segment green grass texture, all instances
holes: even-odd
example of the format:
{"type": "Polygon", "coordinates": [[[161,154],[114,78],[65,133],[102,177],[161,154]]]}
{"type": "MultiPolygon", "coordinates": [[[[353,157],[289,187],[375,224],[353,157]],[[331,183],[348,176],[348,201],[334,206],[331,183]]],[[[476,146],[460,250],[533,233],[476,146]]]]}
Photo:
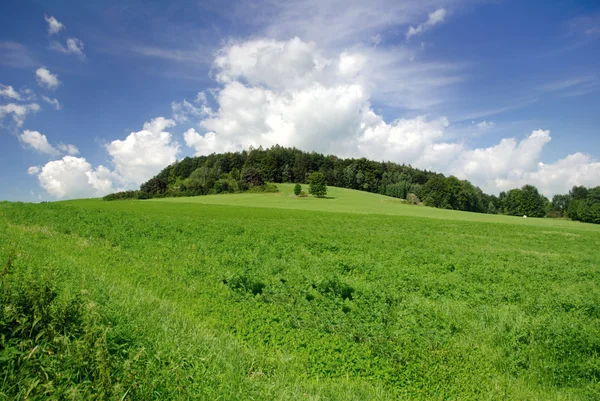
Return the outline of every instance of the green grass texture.
{"type": "Polygon", "coordinates": [[[215,195],[199,197],[107,202],[91,199],[40,204],[0,203],[0,261],[4,261],[0,358],[0,398],[8,399],[365,400],[600,400],[600,227],[571,221],[476,214],[409,205],[385,196],[330,187],[326,199],[294,197],[292,184],[278,184],[281,193],[215,195]],[[49,301],[42,305],[31,301],[40,297],[49,301]],[[51,292],[39,283],[51,283],[51,292]]]}

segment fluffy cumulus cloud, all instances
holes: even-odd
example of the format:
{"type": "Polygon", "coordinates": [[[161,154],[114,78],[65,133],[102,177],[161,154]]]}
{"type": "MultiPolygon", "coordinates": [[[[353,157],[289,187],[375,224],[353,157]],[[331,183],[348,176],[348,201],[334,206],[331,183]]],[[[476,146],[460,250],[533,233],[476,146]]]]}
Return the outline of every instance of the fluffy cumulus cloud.
{"type": "Polygon", "coordinates": [[[31,113],[34,113],[40,110],[40,106],[36,103],[26,104],[22,104],[8,103],[10,104],[0,105],[0,126],[4,126],[2,124],[7,116],[11,115],[15,127],[20,128],[23,124],[27,115],[31,113]]]}
{"type": "Polygon", "coordinates": [[[115,167],[114,171],[124,183],[139,185],[160,171],[166,166],[174,162],[179,151],[179,144],[172,139],[172,135],[164,130],[176,125],[175,121],[159,117],[144,124],[142,131],[132,132],[126,139],[113,141],[105,147],[115,167]]]}
{"type": "MultiPolygon", "coordinates": [[[[295,38],[287,41],[259,40],[230,44],[218,52],[211,73],[221,87],[209,93],[217,107],[209,108],[206,95],[200,99],[202,110],[197,106],[182,104],[174,110],[174,115],[186,109],[186,121],[196,120],[199,126],[184,132],[184,142],[198,155],[246,149],[251,146],[268,147],[277,144],[344,156],[363,157],[411,164],[417,167],[434,170],[468,179],[493,194],[528,182],[538,185],[546,195],[567,191],[573,183],[597,182],[597,164],[587,155],[572,155],[553,164],[541,164],[542,150],[551,141],[550,131],[538,130],[521,139],[507,138],[488,148],[470,149],[462,142],[457,142],[448,131],[450,123],[447,119],[423,116],[387,121],[373,109],[370,102],[372,85],[370,53],[358,50],[329,56],[312,43],[295,38]],[[562,180],[557,171],[569,165],[571,180],[562,180]]],[[[484,131],[495,126],[492,122],[483,121],[476,125],[484,131]]],[[[429,20],[440,22],[444,15],[433,13],[429,20]]]]}
{"type": "Polygon", "coordinates": [[[44,18],[48,25],[48,34],[50,35],[54,35],[58,33],[66,27],[54,17],[52,16],[45,15],[44,18]]]}
{"type": "Polygon", "coordinates": [[[411,26],[406,34],[406,39],[408,40],[413,36],[418,35],[422,33],[432,27],[440,23],[444,22],[447,12],[444,8],[440,8],[433,12],[428,15],[428,19],[424,22],[419,24],[415,27],[411,26]]]}
{"type": "Polygon", "coordinates": [[[40,86],[49,89],[55,89],[59,86],[60,82],[57,75],[52,73],[45,67],[41,67],[36,70],[36,78],[40,86]]]}
{"type": "Polygon", "coordinates": [[[57,156],[61,153],[49,143],[46,136],[36,131],[25,130],[19,137],[19,139],[25,146],[30,148],[41,153],[46,154],[53,156],[57,156]]]}
{"type": "Polygon", "coordinates": [[[137,132],[133,132],[123,140],[115,140],[105,146],[113,168],[100,165],[94,168],[84,157],[74,157],[80,152],[75,146],[71,145],[60,144],[55,147],[48,145],[59,153],[68,154],[61,159],[51,161],[42,167],[30,168],[28,173],[37,176],[41,186],[49,194],[57,198],[98,197],[114,191],[137,188],[142,183],[158,173],[166,166],[176,161],[176,156],[179,151],[179,144],[172,139],[172,135],[164,130],[176,126],[173,120],[158,117],[144,124],[143,129],[137,132]]]}
{"type": "Polygon", "coordinates": [[[59,143],[56,147],[50,144],[46,136],[37,131],[25,130],[19,137],[20,142],[26,147],[34,150],[40,153],[52,156],[58,156],[62,154],[75,155],[80,154],[78,149],[75,145],[59,143]]]}
{"type": "Polygon", "coordinates": [[[49,194],[57,198],[81,198],[101,196],[113,190],[112,185],[112,172],[103,166],[94,169],[90,163],[84,158],[69,156],[64,156],[62,159],[49,162],[40,169],[37,177],[42,188],[49,194]]]}

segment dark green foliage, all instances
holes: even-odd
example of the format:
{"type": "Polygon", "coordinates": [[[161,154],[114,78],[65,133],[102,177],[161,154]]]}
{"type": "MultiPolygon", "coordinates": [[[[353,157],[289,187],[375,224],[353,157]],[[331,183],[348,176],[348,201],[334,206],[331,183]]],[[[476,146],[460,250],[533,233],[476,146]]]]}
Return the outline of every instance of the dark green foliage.
{"type": "Polygon", "coordinates": [[[326,196],[327,192],[327,188],[324,174],[319,171],[318,172],[314,172],[310,175],[309,180],[309,193],[318,198],[322,198],[326,196]]]}
{"type": "Polygon", "coordinates": [[[551,204],[551,211],[556,212],[558,217],[562,217],[566,215],[568,211],[570,202],[571,200],[571,196],[567,194],[568,195],[562,195],[558,194],[553,197],[551,204]]]}
{"type": "Polygon", "coordinates": [[[107,195],[102,200],[108,201],[119,200],[142,199],[148,199],[152,197],[149,193],[142,191],[122,191],[124,192],[119,192],[107,195]]]}
{"type": "Polygon", "coordinates": [[[519,189],[510,190],[507,194],[503,193],[500,194],[500,206],[503,213],[509,215],[535,217],[544,217],[549,210],[549,202],[533,185],[526,185],[519,189]]]}
{"type": "Polygon", "coordinates": [[[9,399],[119,399],[128,394],[132,398],[136,396],[136,384],[141,378],[136,374],[146,362],[138,357],[130,359],[137,351],[130,339],[111,335],[108,323],[84,293],[63,296],[51,277],[12,267],[10,257],[1,276],[0,309],[0,369],[2,376],[0,396],[9,399]]]}
{"type": "Polygon", "coordinates": [[[248,188],[248,192],[255,193],[275,193],[279,192],[279,190],[275,184],[269,183],[268,183],[258,186],[254,186],[249,189],[248,188]]]}
{"type": "Polygon", "coordinates": [[[249,293],[255,295],[262,294],[263,290],[267,285],[263,282],[252,278],[247,274],[238,274],[228,279],[224,279],[223,283],[233,290],[244,293],[249,293]]]}
{"type": "MultiPolygon", "coordinates": [[[[170,197],[204,195],[214,193],[245,191],[254,186],[260,186],[265,182],[290,182],[307,183],[310,175],[317,170],[323,173],[326,185],[356,189],[404,198],[410,193],[420,194],[420,187],[436,174],[416,169],[410,166],[370,161],[366,159],[341,159],[334,156],[303,152],[297,149],[275,146],[265,150],[261,148],[235,153],[227,153],[183,159],[166,168],[141,186],[141,191],[145,193],[144,197],[170,197]],[[223,180],[229,183],[225,186],[223,180]]],[[[107,195],[106,200],[127,199],[139,199],[133,190],[128,196],[123,193],[107,195]]]]}
{"type": "Polygon", "coordinates": [[[571,219],[584,222],[600,224],[600,186],[598,187],[588,189],[584,187],[574,187],[569,194],[568,203],[568,215],[571,219]]]}
{"type": "Polygon", "coordinates": [[[299,196],[302,191],[302,188],[300,184],[296,184],[294,187],[294,194],[297,196],[299,196]]]}
{"type": "Polygon", "coordinates": [[[431,178],[421,187],[420,194],[425,200],[425,205],[440,208],[478,212],[482,213],[487,212],[487,205],[484,206],[482,198],[483,194],[479,188],[475,187],[469,182],[465,180],[462,181],[453,176],[445,178],[442,174],[431,178]]]}
{"type": "Polygon", "coordinates": [[[254,167],[247,167],[242,170],[242,182],[245,188],[249,188],[261,186],[265,183],[258,168],[254,167]]]}

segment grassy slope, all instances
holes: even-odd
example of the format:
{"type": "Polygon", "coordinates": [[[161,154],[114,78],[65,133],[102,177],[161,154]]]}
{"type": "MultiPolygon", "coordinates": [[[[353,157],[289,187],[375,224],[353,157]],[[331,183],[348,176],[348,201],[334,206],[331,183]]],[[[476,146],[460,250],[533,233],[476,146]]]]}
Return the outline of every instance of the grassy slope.
{"type": "MultiPolygon", "coordinates": [[[[525,219],[520,217],[474,213],[413,206],[405,203],[402,200],[382,195],[334,187],[328,187],[328,196],[326,200],[310,197],[300,198],[293,194],[294,184],[277,184],[281,193],[269,194],[252,194],[246,193],[231,195],[217,195],[177,198],[154,199],[151,201],[162,202],[211,204],[252,207],[277,208],[346,213],[373,214],[420,217],[479,222],[503,223],[544,226],[556,228],[600,230],[600,226],[559,219],[525,219]]],[[[308,191],[308,186],[304,185],[304,190],[308,191]]]]}
{"type": "Polygon", "coordinates": [[[404,205],[395,200],[373,194],[330,188],[331,199],[300,199],[290,196],[291,186],[283,185],[283,194],[242,194],[144,201],[107,202],[82,200],[43,205],[0,204],[0,247],[0,258],[15,255],[15,265],[56,271],[69,292],[83,288],[144,338],[146,348],[164,362],[149,363],[142,382],[156,397],[214,399],[218,394],[226,399],[384,399],[511,399],[546,400],[593,399],[600,394],[600,308],[600,232],[599,227],[564,221],[487,216],[404,205]]]}

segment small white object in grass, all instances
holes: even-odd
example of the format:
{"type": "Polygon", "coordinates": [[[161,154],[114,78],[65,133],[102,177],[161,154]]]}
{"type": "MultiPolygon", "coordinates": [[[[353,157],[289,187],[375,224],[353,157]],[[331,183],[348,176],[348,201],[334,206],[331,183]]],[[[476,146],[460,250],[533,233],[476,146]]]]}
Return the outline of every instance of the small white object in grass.
{"type": "Polygon", "coordinates": [[[527,215],[524,215],[523,218],[527,218],[527,215]]]}

